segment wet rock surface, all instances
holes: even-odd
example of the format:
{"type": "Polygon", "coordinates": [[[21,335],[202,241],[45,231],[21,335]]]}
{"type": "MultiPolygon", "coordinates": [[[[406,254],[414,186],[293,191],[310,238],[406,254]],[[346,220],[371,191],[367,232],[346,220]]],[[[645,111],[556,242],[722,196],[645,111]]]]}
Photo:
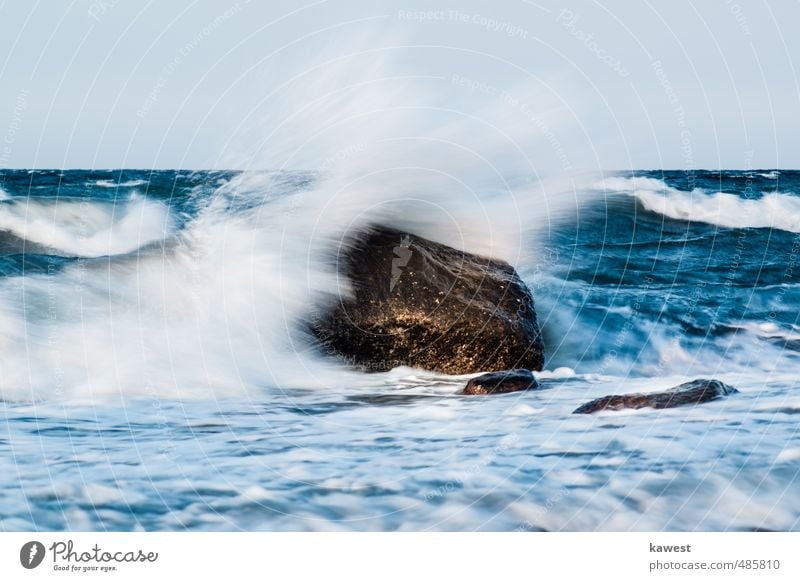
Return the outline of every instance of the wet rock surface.
{"type": "Polygon", "coordinates": [[[461,394],[466,395],[483,395],[502,394],[534,389],[538,388],[539,385],[533,374],[529,370],[523,369],[516,369],[489,373],[470,379],[461,394]]]}
{"type": "Polygon", "coordinates": [[[512,266],[505,262],[468,253],[389,227],[371,226],[343,246],[337,258],[338,272],[352,284],[353,295],[316,308],[310,319],[310,327],[325,351],[340,357],[345,362],[368,371],[381,371],[404,365],[449,374],[461,374],[522,368],[540,370],[544,364],[543,346],[532,295],[512,266]]]}
{"type": "Polygon", "coordinates": [[[636,409],[648,407],[656,409],[663,409],[709,402],[738,392],[735,388],[720,381],[712,379],[698,379],[660,392],[646,393],[637,393],[606,396],[591,401],[578,407],[573,413],[580,414],[589,414],[601,411],[616,411],[626,409],[636,409]]]}

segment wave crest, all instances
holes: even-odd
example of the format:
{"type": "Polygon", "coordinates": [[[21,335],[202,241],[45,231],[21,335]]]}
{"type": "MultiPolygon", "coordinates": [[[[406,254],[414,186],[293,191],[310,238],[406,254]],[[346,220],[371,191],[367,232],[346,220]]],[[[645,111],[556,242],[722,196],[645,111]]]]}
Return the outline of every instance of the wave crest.
{"type": "Polygon", "coordinates": [[[140,179],[130,180],[122,182],[112,180],[103,179],[95,181],[92,185],[99,187],[108,188],[120,188],[137,187],[147,185],[148,182],[140,179]]]}
{"type": "Polygon", "coordinates": [[[63,256],[88,257],[110,256],[129,253],[148,244],[162,240],[172,235],[174,227],[168,208],[164,204],[134,195],[127,202],[114,204],[100,201],[56,200],[45,200],[33,198],[18,199],[0,205],[0,230],[25,241],[53,250],[55,254],[63,256]]]}
{"type": "Polygon", "coordinates": [[[628,194],[633,196],[648,210],[673,219],[695,222],[701,222],[727,228],[768,228],[800,233],[800,197],[790,193],[773,192],[747,196],[723,192],[710,192],[701,188],[685,191],[671,187],[660,179],[642,177],[613,177],[605,180],[597,186],[603,190],[628,194]]]}

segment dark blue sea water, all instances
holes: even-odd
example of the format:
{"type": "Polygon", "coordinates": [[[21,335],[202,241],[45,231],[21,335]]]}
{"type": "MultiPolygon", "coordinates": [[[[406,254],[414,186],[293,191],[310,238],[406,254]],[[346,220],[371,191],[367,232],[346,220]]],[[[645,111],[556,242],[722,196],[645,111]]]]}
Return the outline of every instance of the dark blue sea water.
{"type": "MultiPolygon", "coordinates": [[[[316,175],[296,172],[1,171],[0,179],[0,530],[796,530],[800,528],[800,396],[796,382],[800,371],[800,171],[632,172],[587,177],[573,192],[576,204],[550,217],[540,234],[521,237],[527,247],[514,264],[534,292],[548,350],[542,390],[487,398],[457,397],[464,380],[405,368],[377,374],[357,374],[319,356],[296,324],[318,293],[335,286],[301,243],[319,226],[301,218],[316,175]],[[659,389],[700,377],[715,377],[738,387],[739,395],[693,408],[571,415],[576,406],[600,395],[659,389]]],[[[542,212],[521,200],[522,218],[542,212]]]]}

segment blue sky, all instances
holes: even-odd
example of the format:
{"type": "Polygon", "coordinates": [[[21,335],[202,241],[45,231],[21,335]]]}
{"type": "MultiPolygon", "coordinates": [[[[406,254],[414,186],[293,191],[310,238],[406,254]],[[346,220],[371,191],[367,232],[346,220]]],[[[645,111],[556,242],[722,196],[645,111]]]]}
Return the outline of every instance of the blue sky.
{"type": "MultiPolygon", "coordinates": [[[[519,142],[545,172],[642,168],[693,169],[697,168],[800,167],[800,86],[793,56],[800,55],[800,40],[795,30],[800,18],[800,2],[775,3],[716,0],[705,2],[568,2],[488,1],[365,2],[356,1],[278,2],[134,2],[127,0],[85,0],[70,2],[0,2],[0,167],[111,168],[182,168],[259,167],[278,163],[287,143],[314,132],[311,118],[294,126],[288,138],[271,130],[310,105],[317,108],[317,125],[340,116],[336,103],[316,99],[333,89],[381,78],[384,93],[366,90],[358,106],[379,108],[379,95],[388,93],[397,108],[399,90],[392,96],[392,83],[419,84],[412,104],[449,109],[528,136],[519,142]],[[281,91],[280,86],[299,74],[307,86],[281,91]]],[[[319,160],[346,150],[358,129],[351,121],[349,132],[314,152],[319,160]]],[[[483,140],[478,124],[473,131],[457,132],[464,145],[483,140]]],[[[436,114],[413,128],[420,136],[438,124],[436,114]]]]}

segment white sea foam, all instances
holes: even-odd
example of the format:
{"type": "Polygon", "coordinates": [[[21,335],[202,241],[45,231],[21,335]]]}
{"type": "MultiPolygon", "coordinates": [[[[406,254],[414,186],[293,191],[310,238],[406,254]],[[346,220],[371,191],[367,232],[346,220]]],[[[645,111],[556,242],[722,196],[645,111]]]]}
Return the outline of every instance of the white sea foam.
{"type": "Polygon", "coordinates": [[[651,178],[635,178],[613,177],[605,180],[595,186],[608,191],[615,191],[635,196],[646,209],[674,219],[706,223],[729,228],[771,228],[800,233],[800,196],[784,193],[766,193],[758,197],[747,198],[734,194],[722,192],[713,193],[698,188],[689,192],[672,188],[662,181],[651,178]]]}
{"type": "Polygon", "coordinates": [[[786,448],[780,452],[776,458],[776,462],[793,462],[800,461],[800,448],[786,448]]]}
{"type": "Polygon", "coordinates": [[[647,209],[675,219],[702,222],[730,228],[773,228],[793,232],[800,232],[800,197],[788,194],[768,193],[757,199],[745,199],[735,194],[721,193],[709,194],[698,189],[691,192],[672,192],[665,194],[648,191],[637,191],[636,196],[647,209]]]}
{"type": "Polygon", "coordinates": [[[576,376],[576,372],[572,368],[566,367],[559,367],[551,371],[547,370],[537,372],[536,376],[541,379],[563,379],[572,378],[576,376]]]}
{"type": "MultiPolygon", "coordinates": [[[[232,216],[211,208],[188,227],[174,245],[102,262],[75,265],[46,278],[30,276],[5,279],[0,286],[0,352],[5,353],[1,394],[9,399],[80,398],[109,394],[178,397],[240,395],[250,389],[269,385],[312,387],[337,383],[334,368],[314,380],[317,358],[303,356],[302,334],[294,336],[298,313],[308,308],[311,291],[319,285],[316,272],[308,271],[302,256],[277,252],[284,232],[269,221],[259,226],[257,216],[232,216]]],[[[347,385],[357,384],[357,378],[349,378],[347,385]]]]}
{"type": "Polygon", "coordinates": [[[127,201],[114,204],[99,201],[85,202],[73,200],[44,200],[32,198],[24,198],[0,205],[0,230],[32,243],[44,246],[63,256],[95,257],[128,253],[150,243],[167,238],[174,232],[168,208],[164,204],[141,197],[133,197],[127,201]]]}
{"type": "Polygon", "coordinates": [[[732,327],[744,330],[761,339],[772,340],[777,340],[791,342],[800,342],[800,326],[792,324],[780,326],[772,322],[761,323],[752,322],[736,325],[732,325],[732,327]]]}
{"type": "Polygon", "coordinates": [[[616,176],[610,176],[594,184],[594,188],[604,190],[610,192],[620,192],[633,193],[637,191],[657,191],[670,192],[678,191],[668,186],[666,183],[659,179],[639,176],[628,177],[616,176]]]}
{"type": "Polygon", "coordinates": [[[126,188],[137,187],[145,185],[148,183],[147,181],[138,179],[134,180],[130,180],[122,182],[106,179],[104,179],[95,181],[93,185],[100,187],[107,188],[126,188]]]}

